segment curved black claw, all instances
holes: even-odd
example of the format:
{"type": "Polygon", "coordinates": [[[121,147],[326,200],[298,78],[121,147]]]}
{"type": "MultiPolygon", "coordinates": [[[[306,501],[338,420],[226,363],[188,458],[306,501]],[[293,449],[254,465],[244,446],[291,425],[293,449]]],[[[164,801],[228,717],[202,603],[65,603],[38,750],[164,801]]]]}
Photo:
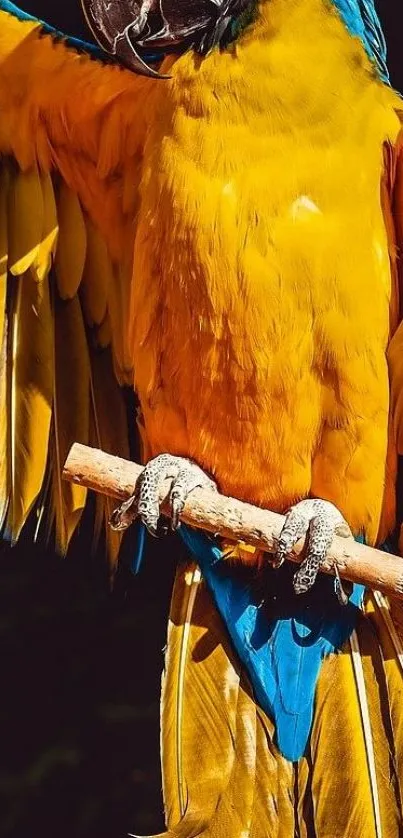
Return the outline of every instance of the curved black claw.
{"type": "Polygon", "coordinates": [[[160,511],[160,493],[163,483],[168,479],[172,480],[169,496],[169,501],[171,509],[171,526],[174,531],[180,526],[180,516],[183,510],[188,495],[196,488],[207,488],[211,490],[216,490],[216,486],[213,480],[196,464],[190,460],[168,454],[162,454],[149,461],[143,471],[133,496],[121,504],[113,513],[110,520],[111,528],[118,530],[125,530],[138,515],[151,534],[156,537],[168,529],[161,526],[160,511]]]}
{"type": "Polygon", "coordinates": [[[116,531],[122,531],[128,528],[133,523],[137,516],[137,506],[138,496],[136,492],[113,511],[109,520],[109,526],[116,531]]]}
{"type": "Polygon", "coordinates": [[[348,605],[351,592],[353,587],[351,583],[344,586],[341,579],[338,568],[336,564],[334,564],[335,577],[334,584],[334,589],[338,600],[340,605],[344,606],[348,605]],[[347,586],[350,588],[349,593],[346,589],[347,586]]]}

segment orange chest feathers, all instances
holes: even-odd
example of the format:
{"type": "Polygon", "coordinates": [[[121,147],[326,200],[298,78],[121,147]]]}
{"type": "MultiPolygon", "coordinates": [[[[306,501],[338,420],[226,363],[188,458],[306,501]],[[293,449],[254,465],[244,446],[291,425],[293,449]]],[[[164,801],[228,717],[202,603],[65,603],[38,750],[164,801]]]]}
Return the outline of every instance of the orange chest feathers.
{"type": "Polygon", "coordinates": [[[214,55],[196,68],[190,55],[176,62],[165,98],[161,95],[158,126],[151,131],[146,149],[135,257],[131,318],[134,369],[151,453],[167,451],[190,456],[213,473],[224,491],[280,511],[310,493],[336,502],[355,531],[365,531],[368,540],[376,540],[383,506],[388,435],[389,387],[385,353],[389,335],[392,286],[387,234],[380,199],[384,140],[395,139],[399,127],[393,94],[374,79],[358,44],[351,41],[337,17],[328,15],[322,0],[275,0],[265,6],[254,37],[249,33],[233,55],[214,55]],[[319,32],[307,43],[303,35],[308,7],[319,32]],[[362,66],[352,75],[351,62],[358,56],[362,66]]]}

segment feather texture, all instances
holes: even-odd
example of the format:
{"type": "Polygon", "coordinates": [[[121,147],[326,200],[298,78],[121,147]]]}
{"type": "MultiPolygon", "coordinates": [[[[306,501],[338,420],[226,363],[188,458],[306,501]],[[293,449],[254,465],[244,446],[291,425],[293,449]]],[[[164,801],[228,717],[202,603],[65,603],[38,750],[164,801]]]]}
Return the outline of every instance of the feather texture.
{"type": "Polygon", "coordinates": [[[383,33],[373,0],[332,0],[348,29],[351,34],[360,38],[367,53],[373,61],[382,79],[387,82],[389,81],[389,75],[386,60],[386,45],[383,33]]]}
{"type": "Polygon", "coordinates": [[[44,223],[44,209],[43,196],[39,174],[35,166],[26,171],[16,171],[11,180],[8,202],[9,256],[9,271],[16,276],[20,276],[28,270],[38,256],[44,223]]]}
{"type": "Polygon", "coordinates": [[[54,315],[55,341],[55,382],[52,436],[52,467],[54,512],[59,551],[65,554],[72,536],[80,519],[85,505],[87,493],[86,489],[80,486],[62,482],[61,477],[63,466],[72,445],[76,441],[87,445],[89,441],[90,394],[90,368],[87,343],[80,303],[77,296],[66,302],[56,301],[54,315]]]}
{"type": "Polygon", "coordinates": [[[166,836],[218,838],[241,834],[244,838],[290,838],[296,834],[304,838],[352,838],[356,836],[398,838],[402,824],[399,765],[395,760],[394,743],[399,744],[400,727],[392,727],[401,716],[402,679],[391,678],[391,667],[396,665],[396,655],[391,653],[369,602],[360,618],[353,650],[356,655],[355,664],[348,642],[339,654],[330,656],[323,665],[318,684],[312,733],[306,753],[298,764],[289,762],[280,755],[273,741],[275,733],[273,725],[261,711],[251,713],[249,688],[239,665],[233,658],[226,629],[217,617],[209,593],[193,564],[188,564],[178,571],[173,595],[165,667],[162,713],[162,732],[165,802],[169,829],[166,836]],[[214,782],[207,805],[197,766],[204,769],[214,782]],[[231,740],[227,739],[225,716],[231,710],[231,740]],[[209,753],[216,736],[221,739],[222,746],[209,753]],[[179,743],[182,759],[178,762],[176,749],[179,743]],[[228,689],[228,675],[235,689],[228,689]],[[376,782],[372,787],[370,767],[376,782]],[[209,817],[211,801],[215,812],[209,817]],[[370,753],[368,749],[368,734],[371,738],[370,753]]]}
{"type": "Polygon", "coordinates": [[[111,332],[111,339],[113,355],[115,374],[119,382],[123,385],[133,386],[133,369],[129,339],[129,327],[131,284],[131,261],[126,259],[120,265],[115,266],[113,282],[109,284],[108,303],[108,310],[111,332]]]}
{"type": "Polygon", "coordinates": [[[200,835],[218,838],[226,836],[262,838],[272,834],[282,838],[287,838],[294,826],[293,807],[287,790],[292,776],[292,767],[278,755],[271,741],[273,727],[263,714],[258,712],[245,677],[240,678],[239,665],[234,657],[224,628],[195,565],[188,564],[178,570],[172,599],[163,685],[162,716],[162,749],[165,809],[169,835],[187,838],[200,835]]]}
{"type": "Polygon", "coordinates": [[[191,834],[193,829],[200,833],[213,816],[231,772],[233,763],[233,744],[236,734],[236,720],[239,689],[239,676],[228,644],[223,648],[214,641],[217,616],[213,609],[206,610],[206,597],[196,597],[200,583],[200,573],[194,566],[181,569],[172,601],[169,629],[168,653],[162,700],[162,754],[166,821],[169,828],[179,827],[181,835],[191,834]],[[218,676],[225,685],[226,701],[220,704],[215,701],[214,685],[218,676]],[[200,665],[190,665],[189,655],[194,655],[195,644],[200,665]]]}
{"type": "Polygon", "coordinates": [[[8,506],[9,498],[10,474],[9,442],[8,438],[9,418],[7,406],[8,390],[7,349],[8,343],[8,319],[6,309],[6,297],[7,291],[6,276],[0,277],[0,323],[1,327],[0,338],[1,342],[0,347],[0,530],[2,533],[8,506]]]}
{"type": "Polygon", "coordinates": [[[152,455],[166,450],[191,457],[215,477],[222,491],[281,512],[308,494],[335,502],[357,535],[364,533],[369,544],[385,537],[394,527],[394,443],[389,438],[389,379],[385,355],[391,331],[391,307],[396,310],[396,287],[392,279],[387,228],[379,195],[384,166],[383,145],[396,143],[399,133],[399,96],[378,80],[358,38],[352,38],[339,18],[323,0],[274,0],[260,4],[257,19],[238,40],[234,54],[214,52],[195,69],[192,55],[164,65],[173,76],[148,139],[135,244],[131,320],[133,368],[152,455]],[[391,468],[385,468],[389,443],[391,468]],[[253,66],[253,85],[247,78],[253,66]]]}
{"type": "Polygon", "coordinates": [[[7,279],[8,263],[8,219],[7,219],[9,184],[8,167],[3,163],[0,167],[0,281],[2,284],[2,304],[0,310],[0,333],[3,334],[3,320],[5,309],[5,284],[7,279]]]}
{"type": "MultiPolygon", "coordinates": [[[[111,353],[109,349],[97,350],[90,346],[91,380],[91,407],[90,444],[107,452],[126,459],[130,458],[127,423],[127,415],[122,391],[119,387],[114,374],[111,353]]],[[[107,551],[112,567],[116,564],[121,543],[121,535],[107,526],[115,505],[112,499],[97,495],[95,501],[96,509],[94,533],[94,549],[97,545],[102,531],[107,543],[107,551]]]]}
{"type": "Polygon", "coordinates": [[[357,834],[377,838],[380,834],[392,838],[400,834],[401,816],[399,798],[396,792],[396,776],[390,758],[390,731],[387,725],[387,698],[385,692],[385,682],[378,642],[369,625],[362,619],[357,629],[359,645],[354,647],[358,669],[358,681],[353,659],[348,647],[341,653],[325,662],[318,687],[315,718],[310,747],[311,783],[316,834],[327,835],[331,824],[331,833],[334,838],[354,838],[357,834]],[[371,739],[372,754],[368,750],[368,732],[371,739]],[[376,777],[376,787],[371,786],[376,777]]]}
{"type": "Polygon", "coordinates": [[[362,588],[355,586],[348,607],[340,606],[335,598],[332,583],[328,578],[317,581],[317,594],[304,600],[292,594],[290,569],[286,568],[272,580],[271,598],[263,611],[249,580],[237,578],[222,552],[212,539],[198,532],[182,527],[181,536],[199,562],[218,609],[225,623],[234,646],[249,675],[257,702],[275,720],[277,746],[287,759],[295,762],[304,754],[311,727],[316,684],[323,659],[339,648],[353,632],[359,613],[357,606],[362,598],[362,588]]]}
{"type": "Polygon", "coordinates": [[[8,392],[8,378],[7,359],[8,337],[7,288],[8,253],[8,231],[7,218],[8,196],[8,171],[4,163],[0,168],[0,528],[2,532],[8,505],[10,478],[9,480],[10,466],[8,453],[9,449],[8,441],[9,413],[7,406],[8,392]]]}
{"type": "Polygon", "coordinates": [[[54,256],[56,250],[58,235],[58,226],[57,211],[52,180],[50,174],[42,174],[40,179],[43,197],[43,226],[41,238],[37,254],[34,261],[34,266],[38,281],[43,280],[47,275],[52,265],[54,256]]]}
{"type": "Polygon", "coordinates": [[[12,313],[9,332],[10,352],[10,394],[3,409],[8,407],[9,441],[11,456],[9,507],[7,522],[8,535],[13,542],[17,539],[41,489],[45,474],[48,452],[48,441],[51,418],[53,391],[53,328],[48,281],[37,283],[32,271],[28,270],[23,276],[14,280],[10,304],[12,313]]]}
{"type": "Polygon", "coordinates": [[[77,194],[62,181],[59,188],[57,209],[59,228],[59,238],[55,261],[55,269],[59,294],[62,299],[71,299],[76,295],[82,279],[86,258],[87,239],[85,223],[77,194]]]}
{"type": "MultiPolygon", "coordinates": [[[[138,198],[139,168],[146,121],[139,106],[150,89],[146,81],[78,53],[73,47],[84,47],[66,38],[63,44],[53,31],[3,0],[0,4],[0,179],[0,333],[2,338],[0,424],[0,520],[7,514],[7,530],[12,539],[17,537],[31,509],[38,503],[38,532],[49,532],[53,522],[59,550],[65,552],[82,513],[87,495],[83,489],[62,484],[61,469],[71,443],[78,440],[91,440],[127,457],[127,418],[110,359],[91,351],[91,367],[88,342],[106,347],[111,345],[111,319],[115,325],[114,364],[121,381],[132,381],[131,360],[125,332],[129,308],[134,230],[133,215],[138,198]]],[[[108,532],[108,551],[113,566],[121,539],[108,532]]],[[[110,505],[98,500],[98,519],[104,527],[110,505]]]]}
{"type": "Polygon", "coordinates": [[[367,766],[367,773],[369,781],[373,812],[374,828],[376,838],[382,838],[383,830],[382,832],[380,805],[380,799],[378,785],[377,769],[375,759],[375,753],[367,695],[360,647],[356,632],[353,632],[350,639],[350,648],[355,680],[359,703],[361,719],[361,726],[365,747],[367,766]]]}
{"type": "Polygon", "coordinates": [[[396,780],[401,800],[403,800],[403,716],[401,711],[403,699],[403,644],[399,632],[399,617],[401,621],[401,613],[400,603],[391,603],[378,592],[374,592],[368,601],[367,612],[369,618],[374,625],[377,633],[381,640],[384,677],[389,705],[390,728],[389,739],[396,780]]]}
{"type": "Polygon", "coordinates": [[[151,454],[166,450],[191,456],[215,475],[223,491],[281,510],[309,492],[335,502],[353,527],[372,543],[393,526],[393,468],[384,473],[388,442],[388,373],[384,355],[390,331],[389,307],[393,293],[387,235],[379,196],[384,142],[395,143],[399,131],[398,96],[375,78],[362,46],[321,0],[275,0],[261,4],[257,20],[238,40],[235,56],[214,52],[195,70],[191,55],[166,60],[173,79],[161,85],[77,55],[47,35],[39,37],[33,22],[22,22],[1,11],[0,57],[1,151],[13,155],[25,173],[33,166],[45,174],[53,166],[103,237],[114,266],[113,291],[108,293],[105,341],[111,323],[114,369],[121,383],[133,384],[133,367],[151,454]],[[30,66],[29,93],[22,101],[17,91],[28,86],[22,68],[30,66]],[[245,85],[249,67],[254,66],[254,84],[245,85]],[[298,142],[290,129],[298,112],[298,142]],[[131,265],[134,239],[135,283],[131,265]]]}
{"type": "Polygon", "coordinates": [[[89,218],[86,223],[86,238],[87,242],[86,257],[81,287],[81,298],[86,321],[91,326],[95,324],[99,326],[106,319],[108,296],[113,295],[115,290],[112,266],[104,239],[89,218]]]}

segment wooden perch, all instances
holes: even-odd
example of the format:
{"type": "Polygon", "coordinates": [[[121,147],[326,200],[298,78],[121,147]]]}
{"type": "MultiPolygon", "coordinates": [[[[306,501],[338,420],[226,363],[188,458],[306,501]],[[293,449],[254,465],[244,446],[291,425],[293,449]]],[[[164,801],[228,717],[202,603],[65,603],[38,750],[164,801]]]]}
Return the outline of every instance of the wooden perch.
{"type": "MultiPolygon", "coordinates": [[[[198,489],[191,493],[181,516],[181,521],[192,526],[235,541],[241,541],[270,553],[275,551],[278,537],[284,521],[283,516],[217,493],[198,489]]],[[[335,537],[322,570],[334,576],[336,565],[341,578],[368,586],[373,589],[403,600],[403,559],[357,543],[350,539],[335,537]]],[[[125,500],[132,494],[143,468],[139,465],[80,444],[74,444],[65,465],[63,476],[67,480],[120,500],[125,500]]],[[[172,481],[168,480],[161,490],[162,511],[169,516],[170,511],[166,501],[172,481]]],[[[301,563],[304,544],[302,539],[289,556],[290,561],[301,563]]]]}

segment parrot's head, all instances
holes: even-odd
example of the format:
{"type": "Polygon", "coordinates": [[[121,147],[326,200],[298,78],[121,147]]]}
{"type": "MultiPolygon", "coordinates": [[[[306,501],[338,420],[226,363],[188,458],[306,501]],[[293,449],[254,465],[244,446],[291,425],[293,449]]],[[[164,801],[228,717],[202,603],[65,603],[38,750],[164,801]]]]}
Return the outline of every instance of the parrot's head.
{"type": "MultiPolygon", "coordinates": [[[[81,0],[86,19],[95,38],[104,50],[133,71],[157,78],[161,77],[156,69],[167,54],[180,53],[192,49],[204,56],[215,46],[225,47],[236,38],[240,31],[254,19],[259,0],[81,0]]],[[[375,0],[329,0],[340,16],[351,35],[359,38],[381,77],[385,82],[389,81],[386,59],[386,45],[375,7],[375,0]]]]}
{"type": "Polygon", "coordinates": [[[182,52],[192,48],[204,56],[216,45],[225,45],[231,41],[242,22],[252,16],[256,5],[255,0],[117,0],[111,3],[104,0],[81,0],[84,12],[91,31],[102,48],[135,71],[156,77],[160,74],[149,65],[160,60],[168,53],[182,52]]]}

